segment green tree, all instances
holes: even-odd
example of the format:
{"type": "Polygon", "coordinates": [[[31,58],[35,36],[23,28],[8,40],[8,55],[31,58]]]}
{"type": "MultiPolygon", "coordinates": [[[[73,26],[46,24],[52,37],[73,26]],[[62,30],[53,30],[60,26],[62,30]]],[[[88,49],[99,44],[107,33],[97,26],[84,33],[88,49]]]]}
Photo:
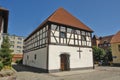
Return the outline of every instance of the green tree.
{"type": "Polygon", "coordinates": [[[112,55],[112,51],[110,46],[105,52],[106,52],[105,56],[104,57],[104,61],[108,64],[113,61],[112,55]]]}
{"type": "Polygon", "coordinates": [[[102,49],[98,47],[94,46],[93,49],[93,53],[94,61],[98,62],[98,61],[102,60],[105,54],[105,51],[102,49]]]}
{"type": "Polygon", "coordinates": [[[11,66],[12,58],[12,54],[10,53],[14,52],[10,49],[10,45],[8,36],[7,36],[3,38],[3,40],[0,50],[0,61],[3,65],[3,67],[7,66],[11,66]]]}

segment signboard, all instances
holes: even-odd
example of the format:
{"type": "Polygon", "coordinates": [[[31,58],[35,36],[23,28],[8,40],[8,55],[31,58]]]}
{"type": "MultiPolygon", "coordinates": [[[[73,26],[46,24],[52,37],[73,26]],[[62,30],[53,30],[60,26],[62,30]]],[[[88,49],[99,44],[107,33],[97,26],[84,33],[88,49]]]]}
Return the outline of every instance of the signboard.
{"type": "Polygon", "coordinates": [[[112,56],[113,58],[117,58],[117,56],[112,56]]]}

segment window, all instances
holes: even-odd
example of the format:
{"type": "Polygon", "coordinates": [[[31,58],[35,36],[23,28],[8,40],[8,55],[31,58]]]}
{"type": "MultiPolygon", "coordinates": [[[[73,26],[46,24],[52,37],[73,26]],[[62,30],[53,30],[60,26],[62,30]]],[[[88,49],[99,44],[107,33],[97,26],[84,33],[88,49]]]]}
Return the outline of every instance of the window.
{"type": "Polygon", "coordinates": [[[66,38],[66,32],[60,32],[60,37],[62,38],[66,38]]]}
{"type": "Polygon", "coordinates": [[[17,48],[21,48],[21,46],[17,46],[17,48]]]}
{"type": "Polygon", "coordinates": [[[80,30],[76,30],[76,33],[79,34],[80,34],[80,30]]]}
{"type": "Polygon", "coordinates": [[[21,50],[17,50],[17,53],[21,53],[21,50]]]}
{"type": "Polygon", "coordinates": [[[11,45],[11,48],[14,48],[14,45],[11,45]]]}
{"type": "Polygon", "coordinates": [[[35,61],[37,57],[35,53],[34,57],[35,61]]]}
{"type": "Polygon", "coordinates": [[[59,27],[58,29],[57,25],[52,24],[51,26],[51,30],[59,30],[59,27]]]}
{"type": "Polygon", "coordinates": [[[22,40],[22,38],[20,37],[18,37],[18,40],[22,40]]]}
{"type": "Polygon", "coordinates": [[[61,25],[61,29],[60,27],[61,31],[66,32],[66,28],[62,26],[61,25]]]}
{"type": "Polygon", "coordinates": [[[20,44],[22,43],[18,41],[17,43],[20,44]]]}
{"type": "Polygon", "coordinates": [[[71,33],[72,29],[71,28],[67,28],[67,32],[70,33],[71,33]]]}
{"type": "Polygon", "coordinates": [[[98,47],[102,47],[102,45],[100,44],[98,44],[98,47]]]}
{"type": "Polygon", "coordinates": [[[110,47],[111,45],[109,42],[108,46],[110,47]]]}
{"type": "Polygon", "coordinates": [[[29,57],[27,54],[27,59],[28,61],[29,57]]]}
{"type": "Polygon", "coordinates": [[[86,38],[85,31],[82,31],[82,33],[81,37],[82,41],[86,41],[86,38]]]}
{"type": "Polygon", "coordinates": [[[82,35],[85,35],[85,31],[82,31],[82,35]]]}
{"type": "Polygon", "coordinates": [[[85,34],[90,37],[92,35],[88,32],[85,34]]]}
{"type": "Polygon", "coordinates": [[[12,41],[11,40],[11,44],[14,44],[16,42],[12,41]]]}
{"type": "Polygon", "coordinates": [[[45,27],[43,27],[43,32],[45,32],[45,27]]]}
{"type": "Polygon", "coordinates": [[[11,39],[15,39],[15,36],[10,36],[11,39]]]}
{"type": "Polygon", "coordinates": [[[118,45],[118,49],[120,52],[120,45],[118,45]]]}
{"type": "Polygon", "coordinates": [[[106,47],[107,45],[105,42],[104,46],[106,47]]]}
{"type": "Polygon", "coordinates": [[[105,40],[104,43],[105,44],[108,42],[105,40]]]}
{"type": "Polygon", "coordinates": [[[82,41],[86,41],[86,36],[82,35],[82,37],[81,35],[82,41]]]}
{"type": "Polygon", "coordinates": [[[46,25],[46,30],[48,30],[48,25],[46,25]]]}

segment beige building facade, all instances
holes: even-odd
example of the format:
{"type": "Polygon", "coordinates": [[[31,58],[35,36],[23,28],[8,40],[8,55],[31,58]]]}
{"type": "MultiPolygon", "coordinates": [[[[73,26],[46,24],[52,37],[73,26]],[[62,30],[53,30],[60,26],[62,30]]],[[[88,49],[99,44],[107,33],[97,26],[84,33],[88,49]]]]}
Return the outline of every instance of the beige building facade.
{"type": "Polygon", "coordinates": [[[23,45],[24,37],[20,36],[12,35],[7,36],[9,37],[11,46],[11,49],[14,50],[12,54],[23,54],[23,45]]]}
{"type": "Polygon", "coordinates": [[[113,64],[120,64],[120,31],[116,33],[113,37],[111,41],[111,45],[113,58],[113,64]]]}

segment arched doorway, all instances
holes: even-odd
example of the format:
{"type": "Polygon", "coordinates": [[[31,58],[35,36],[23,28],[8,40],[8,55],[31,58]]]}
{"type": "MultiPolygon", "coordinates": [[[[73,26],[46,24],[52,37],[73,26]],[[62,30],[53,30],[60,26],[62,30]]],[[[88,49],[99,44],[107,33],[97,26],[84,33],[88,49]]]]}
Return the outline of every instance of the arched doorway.
{"type": "Polygon", "coordinates": [[[61,54],[60,57],[61,61],[60,66],[61,64],[61,71],[66,71],[70,70],[70,60],[69,59],[70,55],[68,54],[61,54]]]}

